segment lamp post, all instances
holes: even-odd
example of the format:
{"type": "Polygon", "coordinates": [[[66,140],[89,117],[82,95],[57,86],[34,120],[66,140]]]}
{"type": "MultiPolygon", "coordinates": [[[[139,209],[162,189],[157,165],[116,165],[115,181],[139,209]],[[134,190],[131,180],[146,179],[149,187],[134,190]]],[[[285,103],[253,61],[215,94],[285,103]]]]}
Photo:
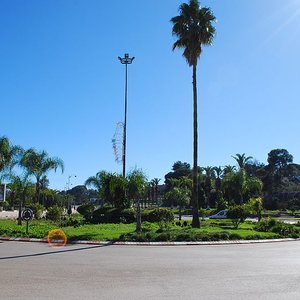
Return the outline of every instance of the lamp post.
{"type": "MultiPolygon", "coordinates": [[[[70,216],[72,212],[72,211],[69,195],[68,197],[67,193],[66,194],[68,203],[67,206],[68,204],[67,212],[70,216]]],[[[70,189],[71,180],[71,177],[75,177],[76,178],[77,176],[73,174],[74,175],[70,175],[69,174],[67,183],[66,188],[67,191],[70,189]]]]}
{"type": "Polygon", "coordinates": [[[135,57],[130,58],[129,56],[130,55],[126,53],[124,56],[124,58],[118,57],[118,58],[122,64],[125,64],[125,114],[124,118],[123,137],[123,151],[122,155],[123,167],[123,177],[125,177],[126,173],[126,135],[127,117],[127,81],[128,81],[127,77],[128,77],[127,73],[128,73],[127,69],[127,65],[130,64],[131,64],[135,57]]]}

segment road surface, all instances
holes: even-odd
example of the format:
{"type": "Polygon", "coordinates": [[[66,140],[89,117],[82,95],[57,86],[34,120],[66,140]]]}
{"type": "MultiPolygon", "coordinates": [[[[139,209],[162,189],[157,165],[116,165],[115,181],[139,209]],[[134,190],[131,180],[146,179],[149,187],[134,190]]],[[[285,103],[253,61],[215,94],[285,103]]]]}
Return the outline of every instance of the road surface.
{"type": "Polygon", "coordinates": [[[104,246],[72,245],[61,248],[52,248],[46,244],[40,243],[12,242],[0,242],[0,299],[153,299],[273,299],[300,299],[300,242],[290,242],[244,245],[186,246],[104,246]]]}

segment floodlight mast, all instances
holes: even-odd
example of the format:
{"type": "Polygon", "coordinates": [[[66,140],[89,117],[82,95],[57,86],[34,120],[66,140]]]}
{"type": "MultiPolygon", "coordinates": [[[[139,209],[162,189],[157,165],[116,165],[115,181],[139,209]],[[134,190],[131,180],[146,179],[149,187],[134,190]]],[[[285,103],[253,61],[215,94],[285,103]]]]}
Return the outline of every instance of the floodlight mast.
{"type": "Polygon", "coordinates": [[[125,64],[125,110],[124,115],[123,142],[123,152],[122,154],[123,170],[122,174],[124,178],[126,175],[126,139],[127,119],[127,103],[128,83],[128,69],[127,65],[130,64],[131,64],[135,57],[130,58],[128,53],[126,53],[123,58],[119,57],[117,58],[120,60],[121,64],[125,64]]]}

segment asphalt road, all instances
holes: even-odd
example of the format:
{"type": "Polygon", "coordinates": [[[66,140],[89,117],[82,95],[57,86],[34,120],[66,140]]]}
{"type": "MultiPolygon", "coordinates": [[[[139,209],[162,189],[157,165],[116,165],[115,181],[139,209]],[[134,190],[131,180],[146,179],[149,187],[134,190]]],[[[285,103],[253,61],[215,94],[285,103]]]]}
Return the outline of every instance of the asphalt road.
{"type": "Polygon", "coordinates": [[[194,246],[167,246],[163,247],[139,246],[99,246],[73,245],[58,249],[41,243],[11,242],[0,242],[0,299],[156,299],[296,299],[300,299],[300,242],[290,242],[266,244],[236,245],[194,246]]]}

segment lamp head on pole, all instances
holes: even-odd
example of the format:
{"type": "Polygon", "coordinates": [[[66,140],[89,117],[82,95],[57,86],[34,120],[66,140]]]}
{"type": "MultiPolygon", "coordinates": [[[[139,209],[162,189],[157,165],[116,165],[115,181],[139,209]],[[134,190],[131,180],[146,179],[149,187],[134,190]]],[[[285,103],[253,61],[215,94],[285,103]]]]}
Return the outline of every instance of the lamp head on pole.
{"type": "Polygon", "coordinates": [[[135,57],[130,58],[128,53],[127,52],[124,56],[124,58],[118,57],[118,58],[122,64],[127,64],[125,65],[130,64],[131,64],[135,57]]]}

